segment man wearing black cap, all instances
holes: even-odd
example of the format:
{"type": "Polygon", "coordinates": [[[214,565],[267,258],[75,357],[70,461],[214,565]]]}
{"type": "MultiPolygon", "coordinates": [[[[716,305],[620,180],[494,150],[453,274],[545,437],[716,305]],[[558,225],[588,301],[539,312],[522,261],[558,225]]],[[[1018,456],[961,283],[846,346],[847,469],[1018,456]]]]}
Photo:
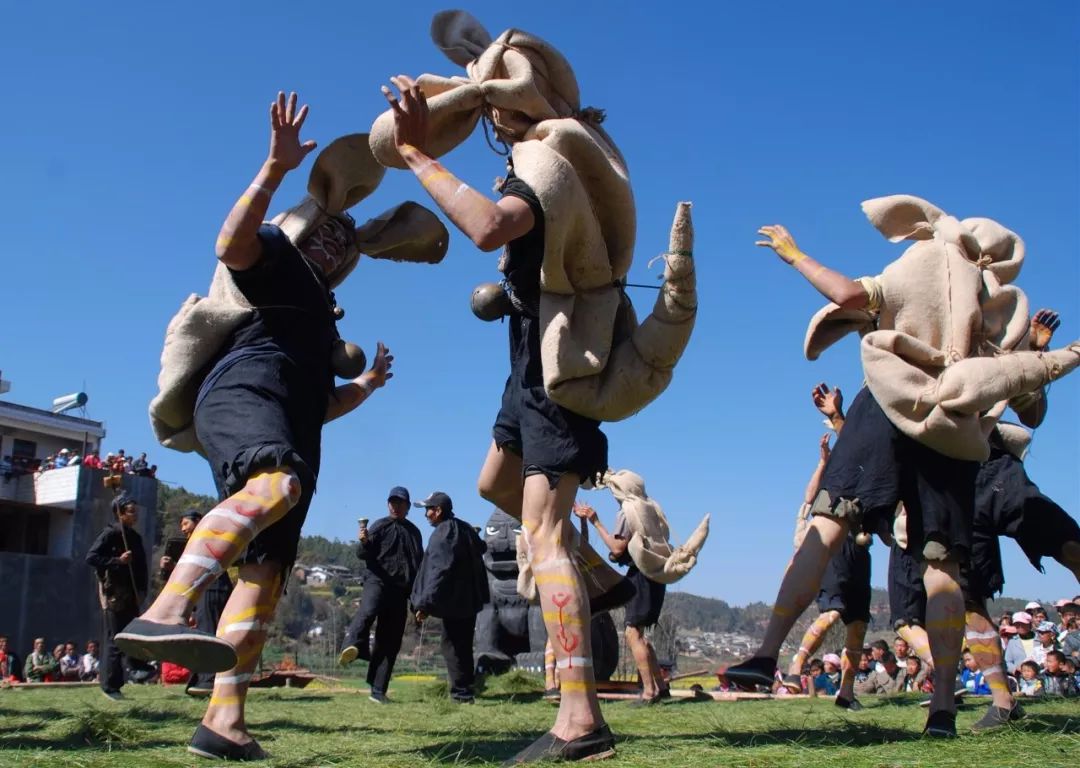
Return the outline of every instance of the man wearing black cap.
{"type": "Polygon", "coordinates": [[[104,631],[99,680],[103,692],[109,699],[118,700],[122,697],[120,691],[125,682],[124,657],[113,641],[114,635],[136,617],[147,592],[148,578],[146,553],[141,537],[134,528],[138,519],[138,506],[134,499],[122,492],[113,500],[112,509],[116,520],[102,531],[86,554],[85,562],[97,571],[99,582],[99,596],[103,610],[104,631]]]}
{"type": "Polygon", "coordinates": [[[396,486],[389,491],[387,502],[388,516],[367,527],[365,519],[361,518],[357,556],[368,564],[358,614],[347,629],[339,662],[346,666],[358,657],[369,661],[367,681],[371,687],[370,700],[385,704],[387,688],[401,643],[406,622],[408,597],[423,556],[422,537],[417,527],[406,519],[410,506],[410,497],[407,488],[396,486]],[[375,627],[375,642],[373,650],[369,646],[369,636],[373,623],[375,627]]]}
{"type": "Polygon", "coordinates": [[[486,546],[473,528],[453,515],[451,498],[443,492],[435,492],[414,506],[425,508],[428,521],[434,527],[410,597],[418,623],[430,616],[441,618],[443,625],[442,652],[446,661],[452,701],[472,704],[474,675],[473,643],[476,615],[490,598],[486,574],[482,559],[486,546]]]}
{"type": "MultiPolygon", "coordinates": [[[[233,591],[233,583],[227,572],[223,572],[214,579],[201,595],[194,610],[195,625],[198,630],[212,635],[216,634],[221,616],[233,591]]],[[[194,696],[209,696],[213,690],[215,672],[193,671],[185,690],[187,694],[194,696]]],[[[180,531],[185,540],[190,539],[203,516],[197,509],[191,508],[182,515],[179,524],[180,531]]],[[[163,578],[167,579],[177,564],[171,556],[165,555],[161,559],[159,564],[163,578]]]]}

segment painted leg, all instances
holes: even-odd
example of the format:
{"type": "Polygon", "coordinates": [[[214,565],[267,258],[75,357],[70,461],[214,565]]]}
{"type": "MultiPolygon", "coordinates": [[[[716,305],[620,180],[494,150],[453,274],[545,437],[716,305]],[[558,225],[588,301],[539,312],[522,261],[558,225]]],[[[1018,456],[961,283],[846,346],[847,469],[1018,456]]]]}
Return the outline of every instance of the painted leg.
{"type": "Polygon", "coordinates": [[[854,621],[846,626],[845,646],[842,654],[841,673],[841,682],[838,692],[838,697],[850,701],[854,699],[854,692],[853,687],[867,627],[866,622],[860,621],[854,621]]]}
{"type": "Polygon", "coordinates": [[[1000,639],[997,629],[989,617],[977,611],[968,611],[965,616],[967,646],[979,667],[991,691],[994,706],[1011,711],[1015,701],[1008,687],[1004,672],[1002,651],[1000,639]]]}
{"type": "Polygon", "coordinates": [[[802,543],[789,564],[780,587],[767,630],[756,655],[772,659],[778,658],[781,646],[796,620],[809,605],[816,595],[829,560],[838,549],[849,530],[849,524],[844,520],[819,515],[814,517],[802,543]]]}
{"type": "Polygon", "coordinates": [[[556,659],[555,652],[552,646],[550,638],[546,641],[544,653],[545,671],[545,691],[551,691],[557,688],[556,671],[556,659]]]}
{"type": "Polygon", "coordinates": [[[625,637],[634,659],[643,686],[642,695],[643,700],[648,700],[656,697],[659,693],[659,680],[654,674],[650,661],[649,646],[641,629],[628,625],[625,629],[625,637]]]}
{"type": "Polygon", "coordinates": [[[794,656],[788,670],[789,675],[801,675],[804,664],[810,659],[820,646],[826,634],[839,619],[840,615],[839,611],[828,611],[819,615],[807,630],[802,639],[798,650],[794,656]]]}
{"type": "Polygon", "coordinates": [[[147,621],[163,624],[185,624],[192,608],[212,579],[228,568],[257,534],[283,517],[299,500],[301,493],[300,483],[296,474],[286,466],[253,474],[242,490],[223,501],[204,516],[189,539],[184,551],[165,586],[153,603],[141,617],[147,621]]]}
{"type": "Polygon", "coordinates": [[[235,667],[216,676],[209,706],[202,722],[210,730],[235,743],[244,744],[252,740],[247,731],[245,720],[245,703],[250,679],[258,663],[281,591],[281,563],[261,563],[241,565],[238,581],[219,623],[218,635],[237,648],[237,663],[235,667]]]}
{"type": "MultiPolygon", "coordinates": [[[[479,496],[521,521],[524,498],[521,457],[509,450],[500,448],[492,441],[477,483],[479,496]]],[[[587,542],[581,542],[574,556],[591,599],[599,598],[618,588],[624,581],[624,577],[617,571],[587,542]]]]}
{"type": "Polygon", "coordinates": [[[656,682],[656,686],[658,693],[662,693],[666,691],[670,694],[670,685],[663,679],[663,675],[654,646],[647,638],[645,640],[647,649],[650,668],[653,678],[656,682]]]}
{"type": "Polygon", "coordinates": [[[908,643],[909,647],[928,669],[933,669],[934,661],[930,646],[930,641],[926,629],[916,625],[904,625],[897,630],[897,634],[908,643]]]}
{"type": "Polygon", "coordinates": [[[931,713],[941,710],[955,715],[956,708],[955,697],[957,667],[963,642],[964,624],[964,601],[958,581],[959,565],[951,562],[924,562],[922,567],[924,584],[927,592],[926,626],[934,667],[934,691],[930,707],[931,713]]]}
{"type": "Polygon", "coordinates": [[[555,653],[561,692],[559,713],[551,732],[560,739],[573,740],[595,731],[604,724],[598,702],[592,667],[589,600],[585,585],[570,554],[576,531],[568,518],[579,480],[575,474],[563,475],[555,490],[550,489],[548,479],[543,475],[528,475],[524,484],[523,526],[528,537],[532,568],[536,579],[545,625],[555,653]]]}

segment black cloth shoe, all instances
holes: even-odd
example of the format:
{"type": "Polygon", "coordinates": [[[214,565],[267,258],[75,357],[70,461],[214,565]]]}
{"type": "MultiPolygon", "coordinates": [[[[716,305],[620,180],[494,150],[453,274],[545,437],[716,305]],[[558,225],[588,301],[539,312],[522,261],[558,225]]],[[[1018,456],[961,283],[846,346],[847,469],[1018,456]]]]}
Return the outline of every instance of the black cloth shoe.
{"type": "Polygon", "coordinates": [[[834,704],[838,707],[854,712],[862,711],[864,708],[862,704],[854,697],[849,699],[838,696],[834,700],[834,704]]]}
{"type": "Polygon", "coordinates": [[[561,693],[559,687],[547,688],[542,697],[545,701],[554,702],[561,702],[561,693]]]}
{"type": "Polygon", "coordinates": [[[957,734],[955,722],[955,713],[949,712],[941,710],[930,713],[925,727],[923,731],[923,736],[927,738],[956,738],[957,734]]]}
{"type": "Polygon", "coordinates": [[[115,645],[124,653],[136,659],[169,661],[196,672],[219,672],[234,668],[237,659],[235,650],[231,644],[215,636],[184,625],[172,624],[162,624],[137,618],[130,622],[115,638],[115,645]]]}
{"type": "Polygon", "coordinates": [[[503,767],[543,761],[587,761],[604,759],[615,755],[614,737],[608,726],[604,725],[589,734],[569,741],[561,739],[548,732],[513,757],[503,763],[503,767]]]}
{"type": "Polygon", "coordinates": [[[985,731],[1009,725],[1012,709],[1008,708],[1002,708],[991,704],[985,714],[970,727],[973,732],[978,732],[985,731]]]}
{"type": "Polygon", "coordinates": [[[1027,717],[1027,713],[1017,701],[1010,711],[1009,717],[1010,721],[1018,721],[1027,717]]]}
{"type": "Polygon", "coordinates": [[[771,658],[763,657],[753,657],[747,661],[727,668],[723,675],[728,681],[746,690],[752,691],[756,690],[756,686],[764,686],[770,688],[775,680],[776,660],[771,658]]]}
{"type": "Polygon", "coordinates": [[[251,761],[268,759],[269,755],[253,740],[245,744],[239,744],[229,740],[200,724],[192,738],[187,749],[191,753],[205,758],[242,761],[251,761]]]}
{"type": "Polygon", "coordinates": [[[592,614],[596,614],[623,606],[635,596],[637,591],[634,585],[628,578],[622,577],[611,589],[600,595],[590,598],[590,610],[592,614]]]}
{"type": "Polygon", "coordinates": [[[111,690],[101,689],[103,695],[107,698],[114,702],[120,702],[124,700],[123,694],[118,690],[111,690]]]}
{"type": "Polygon", "coordinates": [[[389,701],[385,694],[374,691],[372,691],[369,696],[369,701],[380,705],[384,705],[389,703],[389,701]]]}

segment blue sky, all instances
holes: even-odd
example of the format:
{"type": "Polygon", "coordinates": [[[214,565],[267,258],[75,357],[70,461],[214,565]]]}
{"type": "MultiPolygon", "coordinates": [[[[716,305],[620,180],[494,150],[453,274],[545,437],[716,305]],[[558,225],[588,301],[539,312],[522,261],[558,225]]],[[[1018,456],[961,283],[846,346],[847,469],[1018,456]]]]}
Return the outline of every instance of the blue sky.
{"type": "MultiPolygon", "coordinates": [[[[903,251],[870,228],[858,208],[861,200],[891,193],[919,194],[955,215],[993,217],[1025,238],[1028,258],[1019,281],[1035,304],[1062,312],[1061,341],[1080,336],[1078,8],[1070,2],[804,3],[518,3],[475,2],[469,8],[494,34],[514,25],[554,42],[575,66],[585,104],[608,109],[607,127],[628,159],[638,206],[637,256],[630,279],[654,282],[644,263],[664,249],[676,201],[693,200],[701,309],[695,334],[668,391],[642,414],[608,427],[611,465],[640,471],[681,537],[708,511],[714,526],[699,566],[678,588],[740,603],[772,599],[790,550],[792,522],[824,430],[807,394],[820,379],[840,385],[851,400],[861,382],[856,341],[849,338],[811,365],[800,354],[807,319],[823,302],[807,284],[753,242],[760,224],[785,223],[805,250],[853,276],[874,274],[903,251]]],[[[107,422],[107,449],[149,450],[162,478],[200,492],[213,491],[204,461],[155,446],[147,418],[166,323],[189,292],[205,293],[214,266],[213,245],[220,223],[266,155],[268,104],[278,89],[295,89],[312,108],[304,133],[324,146],[340,134],[367,130],[384,103],[377,88],[393,73],[459,74],[427,39],[432,4],[235,2],[214,4],[20,3],[6,10],[0,68],[9,73],[2,135],[5,333],[0,336],[0,369],[15,386],[8,399],[45,408],[54,396],[86,387],[90,416],[107,422]]],[[[496,278],[496,254],[482,254],[456,234],[445,262],[437,267],[363,262],[339,291],[343,335],[371,350],[379,338],[396,354],[396,378],[359,411],[325,429],[323,473],[305,532],[350,539],[358,516],[380,515],[388,487],[404,483],[418,496],[436,488],[450,492],[462,517],[481,525],[489,511],[474,490],[507,369],[505,327],[474,320],[467,305],[474,284],[496,278]]],[[[1080,376],[1053,386],[1050,417],[1036,435],[1028,467],[1034,480],[1075,515],[1080,508],[1080,376]]],[[[1007,594],[1053,598],[1077,592],[1072,577],[1054,562],[1039,576],[1010,541],[1005,543],[1007,594]]],[[[502,162],[476,137],[445,159],[449,168],[481,190],[503,171],[502,162]]],[[[426,200],[412,176],[391,171],[378,191],[353,211],[361,220],[405,199],[426,200]]],[[[271,209],[277,211],[300,198],[309,164],[287,178],[271,209]]],[[[582,494],[611,522],[615,505],[606,494],[582,494]]],[[[651,291],[632,293],[640,312],[654,299],[651,291]]],[[[874,584],[883,584],[884,550],[878,549],[874,584]]]]}

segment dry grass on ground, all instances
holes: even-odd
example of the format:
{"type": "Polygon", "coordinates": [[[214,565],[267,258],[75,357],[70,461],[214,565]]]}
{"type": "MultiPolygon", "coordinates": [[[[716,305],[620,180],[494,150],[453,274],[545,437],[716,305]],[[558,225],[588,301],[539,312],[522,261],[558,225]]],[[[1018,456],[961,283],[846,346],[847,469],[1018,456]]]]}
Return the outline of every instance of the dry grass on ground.
{"type": "MultiPolygon", "coordinates": [[[[745,768],[827,766],[882,768],[897,766],[956,766],[966,768],[1025,765],[1042,768],[1075,764],[1080,751],[1080,701],[1041,701],[1027,705],[1031,717],[1016,726],[995,734],[965,735],[953,742],[927,742],[918,737],[926,714],[913,697],[869,700],[866,712],[848,715],[825,700],[710,702],[676,700],[651,709],[635,709],[622,702],[604,703],[604,714],[619,737],[618,756],[604,765],[676,768],[745,768]]],[[[253,691],[249,708],[250,727],[273,758],[267,768],[312,768],[316,766],[424,766],[497,764],[544,731],[552,722],[555,708],[539,700],[537,681],[517,674],[494,680],[474,706],[454,706],[445,699],[445,683],[397,681],[391,685],[392,705],[376,706],[355,688],[253,691]]],[[[87,768],[158,768],[213,765],[186,753],[185,746],[205,706],[174,688],[127,686],[125,703],[111,703],[94,688],[63,690],[0,690],[0,766],[87,768]]],[[[962,731],[983,713],[984,702],[964,706],[958,720],[962,731]]]]}

